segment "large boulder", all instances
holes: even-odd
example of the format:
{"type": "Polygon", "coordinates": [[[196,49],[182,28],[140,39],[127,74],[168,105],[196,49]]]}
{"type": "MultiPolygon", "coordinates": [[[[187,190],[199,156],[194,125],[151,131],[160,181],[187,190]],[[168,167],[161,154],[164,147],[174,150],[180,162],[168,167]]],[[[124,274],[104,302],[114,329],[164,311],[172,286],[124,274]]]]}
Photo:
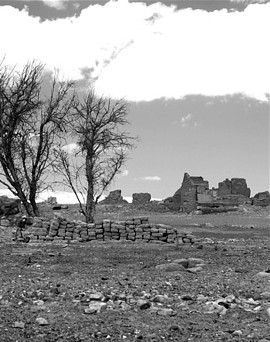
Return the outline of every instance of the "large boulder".
{"type": "Polygon", "coordinates": [[[15,215],[21,212],[21,203],[20,199],[16,199],[10,198],[6,196],[0,196],[0,216],[6,216],[15,215]]]}
{"type": "Polygon", "coordinates": [[[102,201],[98,203],[102,204],[117,205],[121,204],[125,204],[129,203],[125,200],[123,198],[121,194],[121,190],[114,190],[109,193],[109,195],[102,201]]]}
{"type": "Polygon", "coordinates": [[[132,195],[132,204],[138,205],[142,205],[150,202],[151,198],[151,194],[147,193],[135,193],[133,194],[132,195]]]}

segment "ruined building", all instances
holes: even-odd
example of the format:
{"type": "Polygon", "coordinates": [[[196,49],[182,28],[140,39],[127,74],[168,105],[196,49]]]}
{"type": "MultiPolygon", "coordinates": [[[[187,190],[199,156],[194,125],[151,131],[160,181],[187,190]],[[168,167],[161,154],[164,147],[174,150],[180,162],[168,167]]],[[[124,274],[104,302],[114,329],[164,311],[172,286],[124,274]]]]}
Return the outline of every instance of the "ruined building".
{"type": "Polygon", "coordinates": [[[235,206],[250,201],[250,190],[247,186],[246,180],[242,178],[232,178],[231,180],[227,179],[219,183],[217,189],[215,188],[209,189],[209,182],[205,180],[200,176],[191,176],[185,172],[182,184],[180,189],[178,189],[172,197],[168,198],[164,201],[170,209],[183,211],[188,213],[198,209],[198,207],[210,207],[231,206],[235,206]]]}

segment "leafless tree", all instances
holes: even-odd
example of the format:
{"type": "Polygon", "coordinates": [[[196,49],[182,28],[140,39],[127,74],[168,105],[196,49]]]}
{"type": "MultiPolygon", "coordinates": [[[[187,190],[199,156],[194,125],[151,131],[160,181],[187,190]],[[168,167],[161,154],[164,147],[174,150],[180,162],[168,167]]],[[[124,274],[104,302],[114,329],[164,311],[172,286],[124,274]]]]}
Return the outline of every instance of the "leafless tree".
{"type": "Polygon", "coordinates": [[[67,115],[71,108],[72,104],[74,98],[72,94],[73,82],[59,82],[56,74],[53,78],[49,96],[45,96],[42,87],[45,75],[44,66],[35,62],[29,63],[24,67],[22,71],[17,72],[4,66],[2,61],[0,68],[0,183],[6,186],[14,195],[19,197],[28,215],[40,215],[36,201],[38,194],[48,188],[49,184],[46,180],[48,173],[52,168],[55,159],[53,151],[54,146],[61,135],[65,132],[67,115]]]}
{"type": "Polygon", "coordinates": [[[71,188],[75,194],[80,204],[81,210],[84,215],[87,222],[93,222],[94,219],[95,207],[102,194],[106,191],[111,184],[115,176],[119,173],[121,168],[126,161],[128,156],[128,152],[135,146],[136,137],[132,137],[128,132],[124,131],[124,127],[128,124],[127,116],[128,112],[128,103],[123,100],[119,100],[115,101],[109,98],[98,97],[92,89],[81,99],[77,98],[74,102],[72,120],[69,125],[74,149],[72,154],[63,148],[57,150],[58,164],[57,170],[63,177],[64,184],[71,188]]]}

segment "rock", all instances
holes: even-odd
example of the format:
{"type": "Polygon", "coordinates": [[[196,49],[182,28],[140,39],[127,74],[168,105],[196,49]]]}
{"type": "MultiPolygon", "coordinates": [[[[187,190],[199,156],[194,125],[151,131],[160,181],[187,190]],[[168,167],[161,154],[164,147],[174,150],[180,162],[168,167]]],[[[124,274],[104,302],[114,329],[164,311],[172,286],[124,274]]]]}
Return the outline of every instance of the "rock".
{"type": "Polygon", "coordinates": [[[182,264],[180,265],[184,266],[184,268],[188,268],[189,263],[187,259],[175,259],[177,260],[173,260],[172,263],[182,264]]]}
{"type": "Polygon", "coordinates": [[[32,302],[34,303],[34,304],[38,306],[42,306],[46,303],[42,300],[36,300],[32,302]]]}
{"type": "Polygon", "coordinates": [[[25,327],[25,323],[21,322],[22,321],[18,321],[14,322],[13,326],[14,328],[18,328],[23,329],[25,327]]]}
{"type": "Polygon", "coordinates": [[[145,300],[139,299],[137,302],[137,304],[141,310],[145,310],[150,308],[151,307],[151,303],[150,302],[145,300]]]}
{"type": "Polygon", "coordinates": [[[200,265],[199,267],[195,267],[189,268],[186,270],[191,273],[197,273],[201,271],[202,271],[202,267],[200,265]]]}
{"type": "Polygon", "coordinates": [[[172,262],[172,263],[158,265],[155,267],[158,271],[159,270],[167,272],[171,272],[184,270],[186,268],[182,265],[177,263],[172,262]]]}
{"type": "Polygon", "coordinates": [[[98,292],[96,293],[91,293],[89,296],[89,298],[92,302],[92,300],[95,301],[100,301],[104,299],[104,295],[102,293],[98,292]]]}
{"type": "Polygon", "coordinates": [[[21,200],[19,199],[10,198],[6,196],[0,196],[0,216],[6,216],[15,215],[21,212],[21,200]]]}
{"type": "Polygon", "coordinates": [[[199,258],[188,258],[188,266],[189,268],[196,267],[196,266],[204,264],[204,260],[199,258]]]}
{"type": "Polygon", "coordinates": [[[177,331],[183,330],[177,325],[170,325],[168,329],[168,330],[177,331]]]}
{"type": "Polygon", "coordinates": [[[262,299],[270,299],[270,291],[268,291],[261,293],[260,296],[262,299]]]}
{"type": "Polygon", "coordinates": [[[268,271],[262,271],[257,273],[255,276],[261,277],[265,277],[270,278],[270,270],[266,270],[268,271]]]}
{"type": "Polygon", "coordinates": [[[36,321],[39,325],[44,326],[45,325],[49,325],[48,321],[44,318],[43,317],[40,317],[36,318],[36,321]]]}
{"type": "Polygon", "coordinates": [[[99,313],[105,310],[107,306],[107,304],[103,302],[92,302],[88,305],[90,306],[84,310],[84,313],[87,314],[99,313]]]}
{"type": "Polygon", "coordinates": [[[208,300],[208,297],[203,296],[205,295],[199,294],[198,294],[196,299],[198,303],[199,302],[202,302],[208,300]]]}
{"type": "Polygon", "coordinates": [[[204,307],[205,313],[211,313],[209,314],[216,313],[220,315],[225,315],[227,311],[227,310],[223,305],[219,305],[216,300],[215,302],[206,302],[204,307]]]}
{"type": "Polygon", "coordinates": [[[195,299],[189,294],[184,294],[186,295],[182,295],[181,298],[182,300],[187,301],[192,301],[195,299]]]}
{"type": "Polygon", "coordinates": [[[175,316],[177,314],[173,309],[169,308],[161,308],[157,310],[157,315],[164,316],[175,316]]]}
{"type": "Polygon", "coordinates": [[[231,334],[234,336],[240,336],[244,333],[240,330],[236,330],[231,334]]]}
{"type": "Polygon", "coordinates": [[[153,302],[160,303],[164,303],[165,302],[167,298],[164,297],[166,296],[160,295],[156,295],[152,300],[153,302]]]}

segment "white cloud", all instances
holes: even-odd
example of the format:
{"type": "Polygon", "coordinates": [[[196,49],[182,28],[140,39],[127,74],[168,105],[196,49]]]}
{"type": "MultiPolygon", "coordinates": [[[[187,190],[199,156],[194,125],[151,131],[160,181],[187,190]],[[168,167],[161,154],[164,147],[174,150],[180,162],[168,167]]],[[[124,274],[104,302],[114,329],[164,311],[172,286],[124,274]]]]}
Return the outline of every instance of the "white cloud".
{"type": "Polygon", "coordinates": [[[71,154],[75,153],[78,149],[78,145],[75,143],[71,143],[66,145],[65,144],[62,148],[62,150],[63,150],[69,154],[71,154]]]}
{"type": "Polygon", "coordinates": [[[146,177],[142,177],[141,179],[147,181],[159,181],[162,179],[158,176],[144,176],[146,177]]]}
{"type": "MultiPolygon", "coordinates": [[[[169,98],[180,98],[189,94],[201,94],[210,96],[223,95],[243,92],[258,99],[266,99],[264,94],[269,93],[270,63],[269,35],[270,27],[270,3],[249,5],[244,11],[229,13],[225,10],[211,12],[187,9],[178,11],[172,6],[166,6],[158,2],[148,6],[141,2],[130,2],[126,1],[111,1],[103,5],[92,5],[82,11],[78,17],[68,18],[41,22],[39,17],[30,17],[26,9],[21,11],[9,6],[0,6],[0,30],[5,33],[1,35],[1,53],[6,56],[6,61],[19,66],[33,58],[45,63],[50,69],[59,68],[63,74],[70,78],[83,79],[82,69],[93,70],[92,76],[95,80],[96,91],[100,94],[110,95],[117,98],[122,97],[132,101],[151,100],[162,97],[169,98]]],[[[62,1],[49,2],[58,6],[62,6],[62,1]]]]}

